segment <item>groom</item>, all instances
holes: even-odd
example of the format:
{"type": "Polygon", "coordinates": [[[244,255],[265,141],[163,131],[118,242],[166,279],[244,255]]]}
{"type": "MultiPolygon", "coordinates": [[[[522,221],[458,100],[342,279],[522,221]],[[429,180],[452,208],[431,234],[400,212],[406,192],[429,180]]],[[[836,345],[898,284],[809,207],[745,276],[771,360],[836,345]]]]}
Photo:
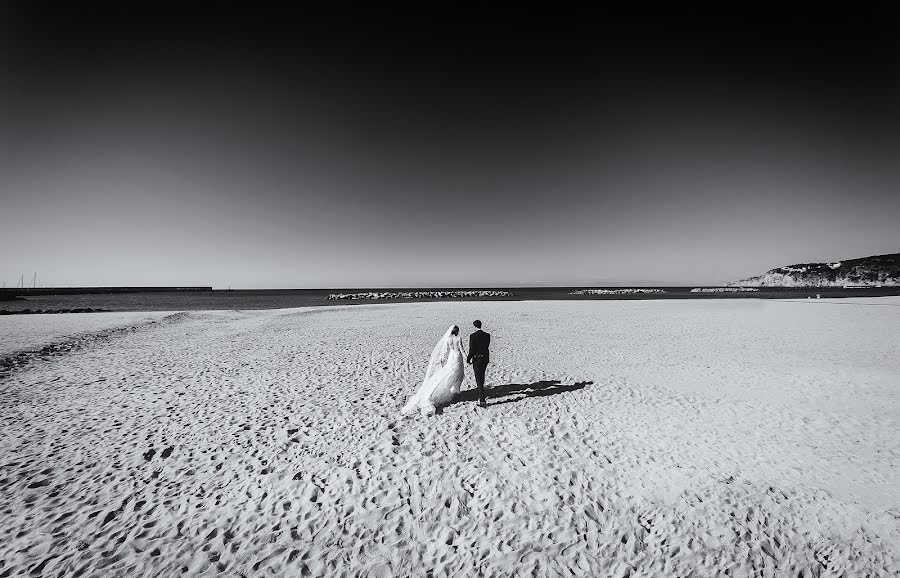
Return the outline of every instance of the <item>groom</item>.
{"type": "Polygon", "coordinates": [[[484,390],[485,373],[489,360],[489,355],[490,335],[481,329],[482,324],[480,320],[475,320],[473,323],[477,330],[470,335],[467,362],[472,364],[475,375],[479,398],[479,407],[484,408],[486,404],[484,390]]]}

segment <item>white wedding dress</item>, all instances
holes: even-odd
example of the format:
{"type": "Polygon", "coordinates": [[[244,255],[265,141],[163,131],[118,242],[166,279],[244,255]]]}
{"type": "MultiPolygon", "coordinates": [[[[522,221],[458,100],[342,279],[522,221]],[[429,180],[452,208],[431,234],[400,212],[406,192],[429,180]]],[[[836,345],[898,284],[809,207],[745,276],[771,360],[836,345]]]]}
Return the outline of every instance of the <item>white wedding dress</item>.
{"type": "Polygon", "coordinates": [[[433,350],[426,372],[425,377],[420,387],[401,410],[403,415],[410,415],[417,411],[425,415],[433,415],[437,406],[446,405],[458,394],[465,375],[464,370],[464,360],[466,355],[459,335],[452,335],[452,326],[444,335],[433,350]]]}

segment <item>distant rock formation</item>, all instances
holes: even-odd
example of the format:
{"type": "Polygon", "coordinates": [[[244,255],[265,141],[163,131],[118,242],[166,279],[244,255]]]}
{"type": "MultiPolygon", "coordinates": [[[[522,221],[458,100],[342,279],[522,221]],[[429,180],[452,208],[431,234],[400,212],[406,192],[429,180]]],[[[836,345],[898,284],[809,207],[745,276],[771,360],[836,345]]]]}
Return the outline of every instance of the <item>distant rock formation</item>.
{"type": "Polygon", "coordinates": [[[853,287],[900,286],[900,253],[895,253],[827,263],[809,263],[792,265],[773,269],[761,275],[726,284],[732,286],[781,287],[853,287]]]}
{"type": "Polygon", "coordinates": [[[691,289],[690,293],[718,293],[749,292],[758,292],[760,289],[753,287],[730,286],[726,287],[713,287],[695,288],[691,289]]]}

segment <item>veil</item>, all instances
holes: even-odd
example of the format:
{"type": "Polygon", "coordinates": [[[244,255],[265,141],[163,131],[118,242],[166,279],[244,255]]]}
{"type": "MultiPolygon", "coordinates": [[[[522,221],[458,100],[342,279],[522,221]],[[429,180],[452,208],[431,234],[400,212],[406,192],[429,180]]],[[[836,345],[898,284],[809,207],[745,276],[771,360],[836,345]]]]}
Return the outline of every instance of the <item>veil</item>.
{"type": "Polygon", "coordinates": [[[451,325],[436,345],[432,352],[423,382],[429,379],[434,372],[441,368],[446,360],[445,357],[449,348],[449,340],[454,326],[451,325]]]}

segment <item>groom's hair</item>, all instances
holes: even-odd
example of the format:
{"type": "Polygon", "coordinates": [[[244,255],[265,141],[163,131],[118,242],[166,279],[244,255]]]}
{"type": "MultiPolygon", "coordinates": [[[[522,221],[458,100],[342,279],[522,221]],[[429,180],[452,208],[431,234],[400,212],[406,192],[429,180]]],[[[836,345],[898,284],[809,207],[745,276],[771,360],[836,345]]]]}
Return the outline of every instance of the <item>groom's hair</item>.
{"type": "Polygon", "coordinates": [[[476,320],[472,323],[475,327],[480,329],[482,325],[482,323],[480,320],[476,320]]]}

